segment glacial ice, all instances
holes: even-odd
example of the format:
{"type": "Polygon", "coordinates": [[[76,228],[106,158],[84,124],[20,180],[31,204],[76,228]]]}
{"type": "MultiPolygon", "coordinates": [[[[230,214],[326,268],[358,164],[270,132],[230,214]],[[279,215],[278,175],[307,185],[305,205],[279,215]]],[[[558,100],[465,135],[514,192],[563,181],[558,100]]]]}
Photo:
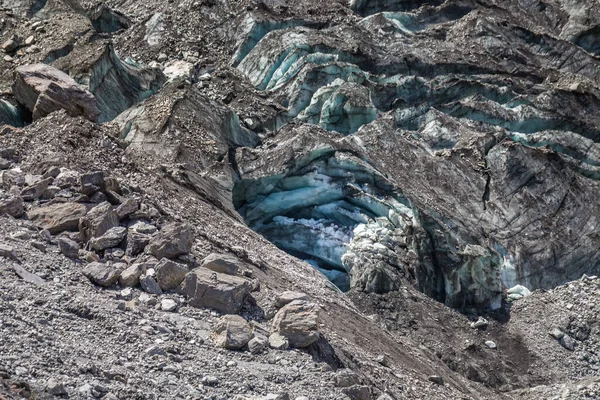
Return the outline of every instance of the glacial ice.
{"type": "Polygon", "coordinates": [[[10,103],[0,98],[0,125],[5,124],[10,125],[16,127],[22,127],[24,124],[23,118],[18,108],[10,103]]]}
{"type": "Polygon", "coordinates": [[[92,66],[89,75],[89,89],[97,99],[98,105],[102,113],[99,119],[100,123],[112,120],[123,111],[156,93],[166,81],[166,77],[158,70],[125,62],[117,56],[112,45],[107,45],[101,55],[92,66]]]}
{"type": "MultiPolygon", "coordinates": [[[[413,216],[410,207],[402,203],[402,196],[392,190],[390,185],[365,163],[347,154],[329,153],[328,157],[310,160],[284,175],[268,176],[264,178],[237,182],[234,188],[234,204],[248,225],[279,247],[293,255],[308,261],[343,290],[348,290],[354,266],[356,276],[361,275],[358,271],[362,266],[357,265],[358,253],[362,256],[382,254],[380,258],[385,265],[386,260],[397,259],[394,252],[399,238],[413,216]],[[367,246],[364,241],[369,238],[373,239],[367,246]],[[346,256],[350,249],[354,255],[346,256]]],[[[386,268],[391,270],[403,267],[396,261],[393,265],[386,264],[386,268]]],[[[365,286],[373,286],[367,276],[365,286]]],[[[372,267],[382,269],[383,265],[372,267]]]]}

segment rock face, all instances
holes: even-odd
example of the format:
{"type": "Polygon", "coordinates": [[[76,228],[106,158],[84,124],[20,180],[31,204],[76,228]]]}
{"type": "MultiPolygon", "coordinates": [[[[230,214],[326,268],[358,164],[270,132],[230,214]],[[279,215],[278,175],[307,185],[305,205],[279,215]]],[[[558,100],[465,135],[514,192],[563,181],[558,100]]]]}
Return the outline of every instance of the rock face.
{"type": "Polygon", "coordinates": [[[55,234],[65,231],[76,231],[79,226],[79,220],[87,214],[87,209],[84,204],[74,203],[65,203],[63,204],[57,204],[33,209],[27,213],[29,219],[42,229],[47,229],[50,233],[55,234]]]}
{"type": "Polygon", "coordinates": [[[245,346],[254,336],[250,325],[243,317],[236,315],[225,315],[218,320],[215,326],[213,334],[213,340],[217,346],[228,349],[237,350],[245,346]]]}
{"type": "Polygon", "coordinates": [[[15,73],[15,78],[13,89],[17,101],[32,112],[34,120],[64,108],[72,116],[82,116],[92,121],[97,121],[100,114],[95,98],[92,94],[80,86],[69,76],[54,68],[44,64],[36,64],[16,68],[15,73]]]}
{"type": "Polygon", "coordinates": [[[190,226],[183,224],[171,224],[164,227],[159,233],[159,234],[152,238],[147,248],[147,251],[158,259],[167,258],[172,258],[189,253],[193,243],[193,233],[190,226]]]}
{"type": "Polygon", "coordinates": [[[212,308],[225,314],[234,314],[238,313],[242,306],[244,299],[252,290],[252,285],[248,280],[241,278],[219,273],[200,267],[191,271],[186,275],[182,292],[188,297],[190,306],[202,308],[212,308]]]}
{"type": "Polygon", "coordinates": [[[293,301],[278,311],[273,320],[272,325],[273,332],[285,337],[291,347],[303,348],[308,346],[315,342],[319,339],[319,308],[317,305],[303,301],[293,301]]]}

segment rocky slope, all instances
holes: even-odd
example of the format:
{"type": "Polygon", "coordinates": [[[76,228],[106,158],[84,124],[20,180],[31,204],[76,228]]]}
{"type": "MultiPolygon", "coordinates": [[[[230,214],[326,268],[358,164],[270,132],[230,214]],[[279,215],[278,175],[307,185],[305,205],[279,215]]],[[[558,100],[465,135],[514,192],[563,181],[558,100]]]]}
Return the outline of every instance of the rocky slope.
{"type": "Polygon", "coordinates": [[[140,0],[27,0],[0,2],[0,310],[0,398],[101,398],[298,399],[595,398],[599,396],[598,262],[600,81],[600,16],[596,2],[558,0],[540,1],[289,1],[179,0],[156,3],[140,0]]]}

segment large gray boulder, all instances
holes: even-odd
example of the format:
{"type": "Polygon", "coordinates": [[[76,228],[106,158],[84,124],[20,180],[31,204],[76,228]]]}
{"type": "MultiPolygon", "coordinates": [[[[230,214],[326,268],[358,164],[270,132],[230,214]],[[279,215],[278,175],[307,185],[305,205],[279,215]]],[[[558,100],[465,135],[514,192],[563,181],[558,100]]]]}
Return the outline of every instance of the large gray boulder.
{"type": "Polygon", "coordinates": [[[319,325],[320,321],[319,312],[319,308],[316,304],[298,300],[290,303],[280,309],[274,318],[272,328],[273,333],[277,333],[288,340],[290,347],[300,348],[308,346],[315,342],[319,339],[319,325]]]}
{"type": "Polygon", "coordinates": [[[255,336],[250,325],[245,319],[237,315],[225,315],[218,320],[213,333],[213,339],[216,345],[227,349],[236,350],[241,349],[255,336]]]}
{"type": "Polygon", "coordinates": [[[164,226],[160,232],[152,239],[147,247],[147,251],[152,255],[159,259],[166,258],[174,258],[189,253],[191,250],[194,238],[190,225],[174,223],[164,226]]]}
{"type": "Polygon", "coordinates": [[[75,82],[71,77],[57,69],[45,64],[35,64],[19,67],[15,70],[13,88],[13,93],[17,101],[32,112],[34,120],[41,118],[57,110],[64,109],[73,117],[82,116],[92,121],[97,121],[100,113],[93,95],[75,82]]]}
{"type": "Polygon", "coordinates": [[[243,278],[222,274],[201,267],[193,270],[187,274],[184,282],[183,293],[188,297],[190,306],[201,308],[211,308],[225,314],[237,314],[240,310],[243,304],[244,299],[252,290],[252,283],[243,278]]]}
{"type": "Polygon", "coordinates": [[[61,203],[43,207],[37,208],[30,210],[27,214],[29,219],[42,229],[47,229],[50,233],[55,234],[65,231],[77,231],[79,224],[79,220],[86,215],[87,209],[83,204],[77,203],[61,203]]]}

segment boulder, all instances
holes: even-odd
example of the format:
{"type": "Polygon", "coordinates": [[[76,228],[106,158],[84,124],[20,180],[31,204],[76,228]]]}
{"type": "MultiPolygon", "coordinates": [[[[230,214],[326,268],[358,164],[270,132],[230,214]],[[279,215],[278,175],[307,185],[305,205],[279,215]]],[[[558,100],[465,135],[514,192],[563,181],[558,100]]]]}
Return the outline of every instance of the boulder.
{"type": "Polygon", "coordinates": [[[278,350],[285,350],[289,348],[289,341],[283,336],[278,333],[275,332],[270,335],[268,339],[268,343],[271,348],[278,350]]]}
{"type": "Polygon", "coordinates": [[[253,354],[258,354],[262,352],[266,347],[268,343],[268,341],[266,337],[262,336],[255,336],[255,337],[251,339],[248,343],[248,350],[253,354]]]}
{"type": "Polygon", "coordinates": [[[78,258],[79,254],[79,247],[78,243],[70,239],[65,237],[58,238],[58,243],[60,250],[62,254],[69,258],[78,258]]]}
{"type": "Polygon", "coordinates": [[[126,254],[130,256],[135,256],[143,252],[145,247],[149,244],[150,240],[150,236],[145,234],[138,233],[132,230],[129,230],[127,235],[126,242],[126,254]]]}
{"type": "Polygon", "coordinates": [[[163,294],[163,292],[156,280],[153,276],[149,275],[145,275],[140,278],[140,285],[142,289],[148,293],[155,294],[163,294]]]}
{"type": "Polygon", "coordinates": [[[300,301],[309,300],[309,297],[305,293],[293,291],[285,291],[278,296],[275,304],[278,309],[296,300],[300,301]]]}
{"type": "Polygon", "coordinates": [[[127,229],[125,227],[117,226],[112,228],[107,231],[100,237],[91,239],[90,243],[91,247],[95,250],[100,251],[113,247],[118,246],[122,242],[125,237],[127,233],[127,229]]]}
{"type": "Polygon", "coordinates": [[[177,308],[178,304],[175,300],[171,299],[162,299],[161,302],[161,310],[171,312],[171,311],[175,311],[177,308]]]}
{"type": "Polygon", "coordinates": [[[120,276],[119,283],[123,286],[136,287],[140,282],[140,276],[144,273],[146,269],[144,264],[140,263],[135,263],[128,267],[122,272],[120,276]]]}
{"type": "Polygon", "coordinates": [[[254,336],[250,325],[243,317],[236,315],[225,315],[218,320],[213,333],[213,339],[216,345],[223,348],[235,350],[240,349],[246,345],[254,336]]]}
{"type": "Polygon", "coordinates": [[[137,200],[133,198],[128,198],[121,204],[120,204],[116,210],[117,214],[120,219],[123,219],[131,214],[136,212],[139,208],[139,205],[137,200]]]}
{"type": "Polygon", "coordinates": [[[119,279],[119,272],[115,269],[104,264],[96,262],[92,262],[84,268],[83,273],[91,282],[97,285],[105,287],[109,287],[117,283],[119,279]]]}
{"type": "Polygon", "coordinates": [[[158,283],[162,290],[171,290],[177,288],[184,280],[187,273],[189,272],[187,266],[170,260],[166,258],[162,258],[156,266],[156,278],[158,283]]]}
{"type": "Polygon", "coordinates": [[[273,320],[272,331],[281,335],[287,339],[291,347],[299,348],[306,347],[313,343],[319,339],[319,308],[316,304],[303,301],[293,301],[282,308],[278,311],[273,320]]]}
{"type": "Polygon", "coordinates": [[[26,201],[32,201],[41,197],[46,190],[53,181],[53,178],[46,178],[24,188],[21,192],[21,197],[26,201]]]}
{"type": "Polygon", "coordinates": [[[373,399],[370,388],[366,386],[355,385],[350,387],[342,389],[342,393],[346,395],[350,400],[371,400],[373,399]]]}
{"type": "Polygon", "coordinates": [[[97,121],[100,114],[96,101],[93,95],[75,82],[71,77],[59,70],[46,64],[35,64],[18,67],[15,71],[12,91],[17,101],[32,112],[34,121],[58,110],[64,109],[73,117],[82,116],[91,121],[97,121]]]}
{"type": "Polygon", "coordinates": [[[88,173],[83,174],[79,177],[80,185],[80,191],[84,194],[90,196],[99,190],[103,187],[104,179],[104,175],[103,171],[96,171],[88,173]]]}
{"type": "Polygon", "coordinates": [[[107,202],[103,202],[90,210],[84,218],[82,218],[79,224],[79,228],[82,240],[86,242],[93,238],[97,238],[103,235],[112,228],[113,228],[119,225],[119,219],[116,213],[112,208],[111,204],[107,202]]]}
{"type": "Polygon", "coordinates": [[[65,231],[77,231],[79,224],[79,220],[86,215],[87,209],[83,204],[75,203],[61,203],[30,210],[27,214],[29,219],[42,229],[46,229],[52,234],[56,234],[65,231]]]}
{"type": "Polygon", "coordinates": [[[234,314],[238,313],[242,306],[245,297],[252,291],[253,285],[247,280],[243,278],[219,273],[200,267],[191,271],[187,274],[184,282],[183,293],[188,297],[190,306],[201,308],[212,308],[224,314],[234,314]]]}
{"type": "Polygon", "coordinates": [[[203,259],[201,266],[216,272],[232,275],[236,275],[239,270],[239,266],[240,261],[236,257],[231,255],[223,254],[212,253],[203,259]]]}
{"type": "Polygon", "coordinates": [[[8,215],[17,218],[22,216],[25,212],[23,205],[23,199],[19,196],[11,196],[7,198],[0,200],[0,215],[8,215]]]}
{"type": "Polygon", "coordinates": [[[148,252],[159,259],[166,258],[173,258],[190,252],[193,242],[193,233],[191,227],[186,224],[180,224],[174,223],[165,226],[150,242],[147,248],[148,252]]]}

